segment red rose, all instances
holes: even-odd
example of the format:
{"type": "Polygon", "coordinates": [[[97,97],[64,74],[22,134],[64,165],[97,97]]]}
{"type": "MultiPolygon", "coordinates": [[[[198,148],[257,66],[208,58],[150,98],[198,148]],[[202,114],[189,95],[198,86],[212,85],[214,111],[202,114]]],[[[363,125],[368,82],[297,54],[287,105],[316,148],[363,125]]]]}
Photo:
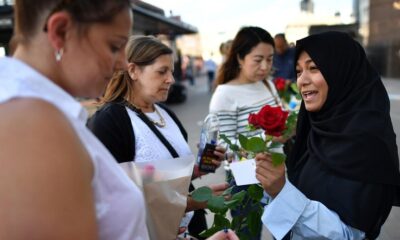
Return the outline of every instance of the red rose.
{"type": "Polygon", "coordinates": [[[284,91],[286,86],[286,82],[284,78],[280,77],[278,77],[274,79],[274,83],[277,90],[280,91],[284,91]]]}
{"type": "Polygon", "coordinates": [[[248,120],[249,124],[250,124],[257,128],[262,128],[265,132],[266,135],[281,136],[286,127],[286,122],[288,115],[288,111],[283,111],[281,107],[273,107],[266,105],[256,114],[250,114],[248,120]]]}

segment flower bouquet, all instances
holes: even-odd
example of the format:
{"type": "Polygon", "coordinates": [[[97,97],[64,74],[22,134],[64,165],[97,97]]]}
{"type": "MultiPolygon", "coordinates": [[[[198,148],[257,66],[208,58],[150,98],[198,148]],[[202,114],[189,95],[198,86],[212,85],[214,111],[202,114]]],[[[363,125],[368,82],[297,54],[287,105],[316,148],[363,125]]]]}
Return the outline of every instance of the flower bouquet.
{"type": "MultiPolygon", "coordinates": [[[[240,239],[249,239],[258,235],[261,229],[261,217],[264,209],[262,201],[264,189],[255,181],[244,190],[234,193],[231,191],[235,186],[230,187],[220,196],[212,196],[211,188],[206,187],[202,187],[195,190],[192,194],[193,198],[198,201],[208,201],[208,207],[210,211],[214,213],[214,221],[212,227],[201,234],[204,238],[210,236],[214,233],[225,228],[231,228],[238,234],[240,239]],[[227,214],[228,210],[239,211],[246,211],[246,214],[240,214],[232,217],[232,221],[227,218],[227,214]],[[248,229],[247,233],[242,233],[242,229],[248,229]]],[[[271,154],[273,164],[277,165],[281,164],[285,161],[286,157],[281,151],[282,143],[274,141],[277,137],[289,138],[296,126],[297,112],[292,112],[284,111],[280,106],[274,107],[266,105],[256,114],[250,114],[248,118],[248,127],[250,131],[261,131],[260,136],[250,137],[249,138],[239,133],[238,140],[240,145],[234,143],[223,134],[219,137],[227,143],[229,148],[239,161],[254,161],[254,158],[257,153],[266,152],[271,154]]],[[[255,166],[253,176],[255,180],[255,166]]],[[[228,176],[233,177],[229,173],[228,176]]]]}

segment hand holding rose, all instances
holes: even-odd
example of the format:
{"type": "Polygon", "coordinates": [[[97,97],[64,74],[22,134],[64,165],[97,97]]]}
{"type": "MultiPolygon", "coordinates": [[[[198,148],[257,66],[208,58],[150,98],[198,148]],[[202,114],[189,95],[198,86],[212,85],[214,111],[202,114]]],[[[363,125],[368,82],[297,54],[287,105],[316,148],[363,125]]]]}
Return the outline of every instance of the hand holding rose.
{"type": "Polygon", "coordinates": [[[265,153],[260,153],[255,156],[256,164],[256,177],[260,182],[265,190],[272,198],[276,197],[282,189],[286,181],[285,178],[285,165],[281,164],[276,166],[273,165],[272,159],[270,155],[265,153]]]}

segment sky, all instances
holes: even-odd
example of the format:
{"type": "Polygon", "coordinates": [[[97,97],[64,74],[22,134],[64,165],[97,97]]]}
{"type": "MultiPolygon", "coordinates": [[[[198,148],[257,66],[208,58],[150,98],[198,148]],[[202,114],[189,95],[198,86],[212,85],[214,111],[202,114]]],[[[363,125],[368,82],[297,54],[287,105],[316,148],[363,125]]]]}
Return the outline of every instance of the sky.
{"type": "MultiPolygon", "coordinates": [[[[300,0],[143,0],[146,2],[164,9],[166,15],[170,16],[170,9],[174,15],[181,15],[181,20],[191,25],[196,26],[201,33],[216,33],[231,38],[241,26],[248,25],[256,25],[264,28],[273,34],[284,32],[287,23],[300,13],[300,0]]],[[[343,19],[348,18],[352,12],[352,0],[314,0],[314,13],[318,15],[328,15],[332,16],[339,10],[343,19]]]]}
{"type": "MultiPolygon", "coordinates": [[[[277,33],[285,32],[285,28],[289,22],[293,22],[300,13],[300,0],[142,0],[164,10],[166,16],[170,16],[170,10],[175,15],[179,15],[182,21],[196,27],[199,31],[203,47],[203,52],[217,52],[219,44],[229,39],[233,39],[238,30],[243,26],[258,26],[264,28],[273,35],[277,33]]],[[[320,16],[334,16],[335,12],[340,12],[343,23],[349,23],[351,19],[353,0],[314,0],[314,14],[320,16]]]]}

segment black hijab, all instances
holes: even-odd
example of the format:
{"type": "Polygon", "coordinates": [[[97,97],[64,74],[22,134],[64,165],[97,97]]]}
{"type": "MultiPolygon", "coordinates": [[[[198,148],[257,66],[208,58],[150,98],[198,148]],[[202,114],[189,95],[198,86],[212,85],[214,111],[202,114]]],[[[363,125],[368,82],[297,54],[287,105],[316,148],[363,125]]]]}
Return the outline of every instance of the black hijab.
{"type": "Polygon", "coordinates": [[[296,142],[287,162],[289,179],[296,186],[308,197],[321,202],[337,213],[344,222],[367,233],[374,238],[386,218],[395,199],[396,192],[400,185],[399,161],[395,135],[390,116],[390,103],[385,89],[379,75],[371,66],[361,45],[345,33],[333,32],[328,32],[320,34],[312,35],[296,42],[296,63],[301,52],[305,51],[319,68],[328,85],[328,95],[326,101],[320,111],[311,113],[306,111],[304,103],[301,104],[298,120],[296,142]],[[362,211],[368,211],[360,201],[364,201],[366,206],[377,204],[375,213],[366,214],[362,211]],[[375,199],[378,192],[387,195],[379,197],[385,198],[386,203],[381,203],[382,199],[375,199]],[[376,218],[384,218],[377,222],[376,218]]]}

